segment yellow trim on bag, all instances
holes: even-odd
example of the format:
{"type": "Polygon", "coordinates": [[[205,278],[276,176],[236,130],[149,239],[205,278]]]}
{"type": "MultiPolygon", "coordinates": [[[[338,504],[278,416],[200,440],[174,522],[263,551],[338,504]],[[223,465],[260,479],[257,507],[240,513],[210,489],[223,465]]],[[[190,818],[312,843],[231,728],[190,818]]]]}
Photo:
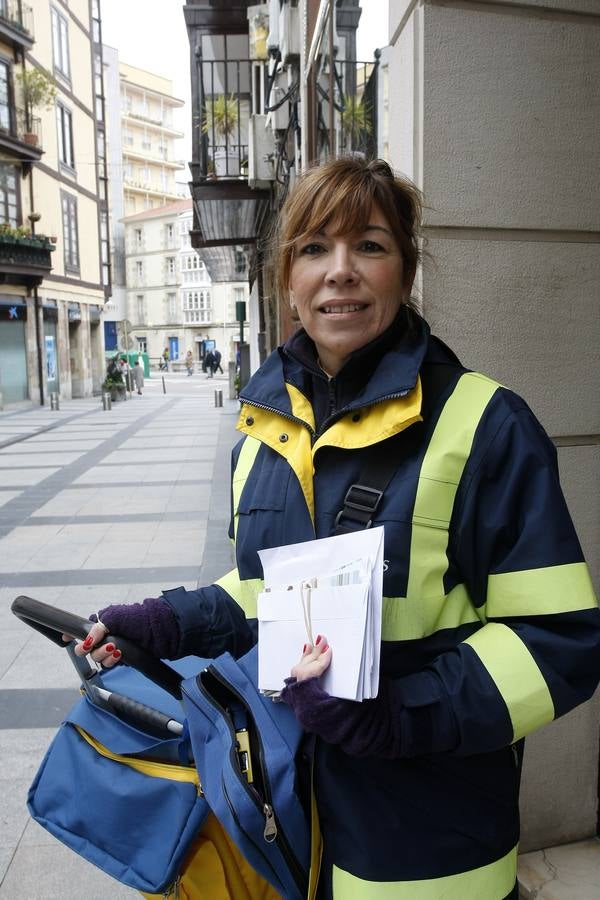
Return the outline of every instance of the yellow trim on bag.
{"type": "Polygon", "coordinates": [[[506,573],[492,574],[488,579],[486,612],[490,618],[501,618],[505,616],[512,616],[558,614],[596,608],[598,604],[587,565],[583,562],[506,573]]]}
{"type": "Polygon", "coordinates": [[[153,777],[166,779],[179,782],[188,782],[196,785],[199,795],[203,796],[200,780],[196,769],[175,764],[163,763],[151,760],[122,755],[114,753],[104,746],[78,725],[73,725],[80,735],[99,755],[127,766],[143,774],[153,777]]]}
{"type": "Polygon", "coordinates": [[[257,598],[259,593],[263,590],[264,584],[263,579],[249,579],[241,580],[237,568],[227,573],[214,583],[223,588],[243,610],[247,618],[255,618],[257,613],[257,598]]]}
{"type": "Polygon", "coordinates": [[[506,704],[513,727],[513,740],[516,741],[554,719],[555,713],[554,704],[547,684],[534,658],[520,637],[508,626],[498,623],[489,623],[463,642],[471,646],[490,675],[506,704]]]}
{"type": "Polygon", "coordinates": [[[373,445],[397,434],[416,422],[421,421],[422,393],[421,382],[419,377],[414,389],[403,397],[389,400],[362,408],[359,413],[355,410],[343,417],[324,433],[315,443],[312,449],[313,458],[318,450],[324,446],[332,446],[344,449],[357,449],[373,445]],[[360,428],[353,420],[353,415],[360,415],[360,428]]]}
{"type": "Polygon", "coordinates": [[[443,408],[426,451],[419,476],[413,515],[407,597],[422,602],[431,597],[440,597],[444,595],[443,577],[448,565],[447,554],[448,528],[459,483],[472,447],[475,431],[483,413],[499,385],[485,376],[475,373],[464,373],[443,408]]]}
{"type": "Polygon", "coordinates": [[[465,585],[461,584],[452,589],[447,595],[426,598],[422,600],[399,597],[384,597],[382,615],[382,640],[391,641],[417,640],[427,637],[440,630],[457,628],[462,625],[485,621],[483,609],[478,611],[474,606],[465,585]]]}
{"type": "Polygon", "coordinates": [[[362,880],[335,866],[333,868],[333,900],[503,900],[514,887],[517,870],[517,846],[502,858],[487,865],[478,868],[448,876],[430,879],[395,882],[377,882],[362,880]]]}

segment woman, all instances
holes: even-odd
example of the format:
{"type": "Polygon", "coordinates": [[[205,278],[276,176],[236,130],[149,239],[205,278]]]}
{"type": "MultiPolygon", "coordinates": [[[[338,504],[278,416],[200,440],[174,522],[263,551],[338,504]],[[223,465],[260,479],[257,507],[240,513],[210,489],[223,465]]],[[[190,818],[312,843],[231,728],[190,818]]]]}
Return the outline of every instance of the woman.
{"type": "Polygon", "coordinates": [[[138,394],[141,395],[144,384],[144,371],[142,362],[141,358],[138,358],[135,365],[133,369],[133,382],[138,394]]]}
{"type": "MultiPolygon", "coordinates": [[[[299,181],[283,208],[276,254],[280,295],[289,300],[303,327],[272,354],[243,391],[239,429],[246,435],[234,452],[232,536],[236,539],[237,568],[208,588],[190,592],[178,587],[140,605],[111,607],[101,612],[103,624],[163,657],[245,652],[255,640],[255,609],[262,576],[257,550],[327,536],[336,530],[372,523],[385,527],[385,567],[380,690],[377,699],[359,704],[328,697],[316,680],[336,651],[322,638],[305,652],[283,694],[306,729],[315,734],[315,781],[323,844],[319,897],[340,899],[497,900],[517,896],[518,792],[524,735],[591,696],[599,677],[600,616],[582,555],[559,485],[555,449],[522,399],[483,376],[468,372],[410,305],[410,295],[418,260],[419,194],[411,184],[394,176],[387,163],[343,159],[309,171],[299,181]],[[367,512],[344,501],[351,485],[370,487],[365,474],[397,460],[388,484],[367,512]]],[[[92,656],[111,666],[120,652],[104,644],[92,656]]],[[[79,652],[89,651],[107,633],[99,622],[79,652]]]]}

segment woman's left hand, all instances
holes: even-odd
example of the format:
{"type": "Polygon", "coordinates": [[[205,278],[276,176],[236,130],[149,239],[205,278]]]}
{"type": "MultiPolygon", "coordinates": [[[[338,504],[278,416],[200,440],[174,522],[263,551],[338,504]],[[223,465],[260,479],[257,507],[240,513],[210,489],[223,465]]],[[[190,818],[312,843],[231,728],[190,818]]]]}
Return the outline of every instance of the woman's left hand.
{"type": "Polygon", "coordinates": [[[299,661],[291,670],[291,674],[298,681],[303,681],[312,678],[317,678],[321,676],[330,665],[332,657],[332,651],[328,644],[325,636],[318,635],[314,645],[305,643],[302,655],[299,661]]]}

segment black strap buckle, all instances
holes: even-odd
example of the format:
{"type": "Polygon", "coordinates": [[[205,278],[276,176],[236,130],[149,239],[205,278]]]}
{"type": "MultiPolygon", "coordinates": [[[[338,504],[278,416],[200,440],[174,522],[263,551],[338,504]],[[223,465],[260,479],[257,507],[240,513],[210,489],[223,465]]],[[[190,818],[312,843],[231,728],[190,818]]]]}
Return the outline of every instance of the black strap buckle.
{"type": "Polygon", "coordinates": [[[384,492],[374,488],[359,484],[354,484],[349,487],[344,499],[344,505],[337,515],[334,524],[334,528],[339,527],[342,517],[346,517],[358,523],[360,528],[369,528],[372,524],[371,520],[378,507],[384,492]]]}

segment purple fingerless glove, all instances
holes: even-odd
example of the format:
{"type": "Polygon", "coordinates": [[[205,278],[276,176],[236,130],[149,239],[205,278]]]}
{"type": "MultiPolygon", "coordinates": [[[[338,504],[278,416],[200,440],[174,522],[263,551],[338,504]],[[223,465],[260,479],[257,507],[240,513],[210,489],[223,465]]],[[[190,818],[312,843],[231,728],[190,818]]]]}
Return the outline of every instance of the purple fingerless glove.
{"type": "Polygon", "coordinates": [[[280,698],[291,706],[297,719],[306,731],[317,735],[328,743],[340,745],[345,752],[353,756],[378,756],[394,758],[400,755],[400,733],[399,722],[394,722],[387,709],[385,683],[381,681],[379,696],[372,700],[358,702],[336,698],[323,691],[316,677],[299,682],[294,678],[287,678],[280,698]]]}
{"type": "Polygon", "coordinates": [[[161,598],[146,598],[143,603],[125,604],[117,604],[106,607],[90,617],[93,622],[99,617],[111,635],[118,635],[131,640],[157,658],[168,659],[175,658],[180,640],[180,631],[176,617],[168,603],[161,598]]]}

